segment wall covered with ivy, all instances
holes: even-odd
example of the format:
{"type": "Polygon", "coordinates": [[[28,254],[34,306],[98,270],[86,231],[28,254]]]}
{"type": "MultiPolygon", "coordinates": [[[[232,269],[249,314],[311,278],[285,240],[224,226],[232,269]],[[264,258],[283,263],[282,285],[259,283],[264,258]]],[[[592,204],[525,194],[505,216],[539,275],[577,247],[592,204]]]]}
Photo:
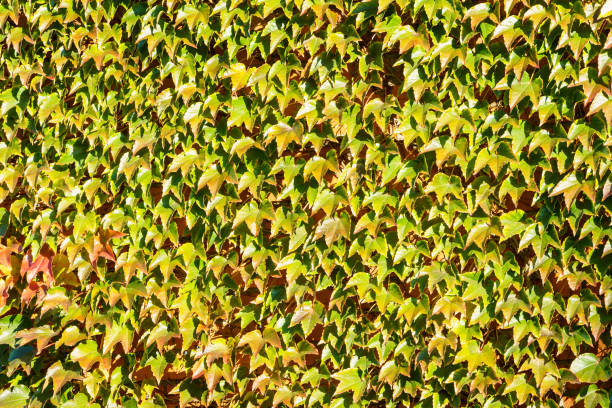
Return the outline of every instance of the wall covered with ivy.
{"type": "Polygon", "coordinates": [[[148,0],[0,0],[0,408],[49,407],[356,407],[609,407],[611,399],[612,299],[612,0],[329,0],[148,0]]]}

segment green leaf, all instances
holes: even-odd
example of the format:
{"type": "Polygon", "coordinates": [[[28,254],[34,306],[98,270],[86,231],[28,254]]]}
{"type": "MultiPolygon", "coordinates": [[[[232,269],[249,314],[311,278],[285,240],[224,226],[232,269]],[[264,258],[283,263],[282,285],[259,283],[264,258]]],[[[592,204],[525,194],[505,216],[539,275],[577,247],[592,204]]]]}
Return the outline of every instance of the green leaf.
{"type": "Polygon", "coordinates": [[[240,97],[233,100],[230,115],[227,124],[228,127],[239,126],[237,127],[244,125],[249,131],[253,129],[254,122],[253,118],[249,109],[247,106],[246,100],[244,97],[240,97]]]}
{"type": "Polygon", "coordinates": [[[461,182],[459,178],[455,176],[449,176],[443,173],[437,173],[433,178],[431,182],[426,186],[425,191],[427,193],[435,193],[438,200],[441,204],[443,201],[445,196],[449,194],[459,199],[462,199],[462,193],[461,182]]]}
{"type": "Polygon", "coordinates": [[[353,403],[357,402],[361,397],[365,391],[367,383],[359,374],[359,370],[356,368],[349,368],[333,374],[331,377],[339,382],[334,394],[337,395],[349,391],[353,393],[353,403]]]}
{"type": "Polygon", "coordinates": [[[155,357],[149,358],[145,364],[145,367],[150,366],[153,375],[159,384],[162,378],[168,363],[164,356],[159,354],[155,357]]]}
{"type": "Polygon", "coordinates": [[[39,120],[43,121],[47,119],[47,117],[59,107],[61,99],[60,99],[59,95],[55,94],[49,95],[39,95],[38,100],[38,116],[39,120]]]}
{"type": "Polygon", "coordinates": [[[514,108],[518,103],[526,97],[529,97],[534,106],[537,107],[539,102],[542,84],[540,79],[530,79],[527,75],[523,75],[517,82],[516,80],[510,85],[509,98],[509,103],[510,109],[514,108]]]}
{"type": "Polygon", "coordinates": [[[360,298],[364,297],[366,292],[370,287],[370,275],[364,272],[360,272],[353,275],[347,283],[346,286],[347,288],[355,286],[357,287],[357,292],[360,298]]]}
{"type": "Polygon", "coordinates": [[[79,364],[86,373],[89,369],[95,362],[99,360],[100,356],[98,349],[97,342],[90,340],[81,343],[76,347],[73,350],[70,356],[72,360],[79,363],[79,364]]]}
{"type": "Polygon", "coordinates": [[[487,237],[488,237],[490,230],[490,225],[485,222],[484,223],[480,223],[472,227],[469,232],[466,241],[465,247],[467,248],[470,244],[474,242],[482,249],[487,237]]]}
{"type": "Polygon", "coordinates": [[[77,393],[72,400],[67,401],[60,406],[62,408],[79,408],[83,407],[100,408],[100,405],[96,403],[91,403],[88,398],[84,393],[77,393]]]}
{"type": "Polygon", "coordinates": [[[589,383],[595,383],[601,381],[607,381],[611,376],[609,360],[607,359],[600,361],[598,357],[591,353],[586,353],[578,356],[572,363],[570,367],[571,372],[582,382],[589,383]]]}
{"type": "Polygon", "coordinates": [[[0,408],[21,408],[26,407],[28,401],[30,396],[29,389],[25,386],[19,385],[9,389],[3,390],[0,394],[0,408]]]}
{"type": "Polygon", "coordinates": [[[512,381],[504,390],[504,395],[505,395],[511,392],[515,392],[517,396],[519,404],[524,404],[527,400],[530,395],[536,395],[537,393],[535,387],[528,383],[524,375],[515,375],[512,381]]]}
{"type": "Polygon", "coordinates": [[[469,372],[472,372],[481,365],[485,365],[495,369],[496,365],[496,355],[491,345],[487,343],[482,350],[476,341],[472,340],[466,343],[456,355],[455,360],[456,363],[467,362],[469,372]]]}
{"type": "Polygon", "coordinates": [[[527,224],[522,221],[525,214],[523,210],[514,210],[509,212],[505,213],[500,217],[500,221],[502,226],[502,230],[503,238],[507,239],[515,235],[520,234],[527,228],[527,224]]]}

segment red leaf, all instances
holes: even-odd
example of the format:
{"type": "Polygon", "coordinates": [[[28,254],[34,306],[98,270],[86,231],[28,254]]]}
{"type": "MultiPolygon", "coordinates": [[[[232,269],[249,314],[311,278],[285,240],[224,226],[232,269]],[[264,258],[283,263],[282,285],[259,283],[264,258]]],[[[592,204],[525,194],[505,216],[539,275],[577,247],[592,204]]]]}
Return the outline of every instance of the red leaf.
{"type": "Polygon", "coordinates": [[[52,268],[52,255],[46,256],[42,255],[42,254],[37,257],[36,260],[32,261],[32,257],[30,253],[27,253],[23,258],[20,272],[22,277],[26,276],[26,279],[28,283],[32,282],[33,280],[39,272],[43,272],[44,275],[46,275],[50,282],[53,283],[54,279],[52,268]]]}
{"type": "Polygon", "coordinates": [[[20,250],[20,245],[17,243],[13,243],[12,245],[8,246],[0,245],[0,265],[11,267],[11,255],[16,252],[20,250]]]}
{"type": "Polygon", "coordinates": [[[41,288],[36,282],[32,281],[30,282],[29,282],[27,287],[22,291],[21,296],[21,303],[24,304],[28,304],[41,288]]]}
{"type": "Polygon", "coordinates": [[[124,233],[119,231],[109,230],[107,230],[102,232],[102,236],[105,243],[111,239],[118,238],[120,238],[125,236],[128,235],[124,233]]]}

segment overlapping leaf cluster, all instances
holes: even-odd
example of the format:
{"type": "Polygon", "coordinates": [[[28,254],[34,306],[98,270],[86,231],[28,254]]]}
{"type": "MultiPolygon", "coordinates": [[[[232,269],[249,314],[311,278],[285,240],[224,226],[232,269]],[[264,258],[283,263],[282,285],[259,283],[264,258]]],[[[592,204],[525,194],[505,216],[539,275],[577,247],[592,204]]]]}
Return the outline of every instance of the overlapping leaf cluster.
{"type": "Polygon", "coordinates": [[[0,407],[129,407],[200,406],[409,407],[609,405],[612,286],[612,159],[612,30],[612,1],[307,0],[131,1],[121,0],[0,1],[0,127],[0,234],[0,407]]]}

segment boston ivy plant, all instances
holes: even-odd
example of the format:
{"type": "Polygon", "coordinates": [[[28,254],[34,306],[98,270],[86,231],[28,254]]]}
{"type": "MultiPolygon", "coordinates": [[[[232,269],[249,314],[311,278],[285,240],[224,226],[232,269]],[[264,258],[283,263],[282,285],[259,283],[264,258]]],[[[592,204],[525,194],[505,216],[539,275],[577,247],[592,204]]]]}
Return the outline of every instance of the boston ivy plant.
{"type": "Polygon", "coordinates": [[[147,0],[0,0],[0,408],[45,407],[512,407],[609,406],[612,396],[612,175],[612,0],[147,0]]]}

